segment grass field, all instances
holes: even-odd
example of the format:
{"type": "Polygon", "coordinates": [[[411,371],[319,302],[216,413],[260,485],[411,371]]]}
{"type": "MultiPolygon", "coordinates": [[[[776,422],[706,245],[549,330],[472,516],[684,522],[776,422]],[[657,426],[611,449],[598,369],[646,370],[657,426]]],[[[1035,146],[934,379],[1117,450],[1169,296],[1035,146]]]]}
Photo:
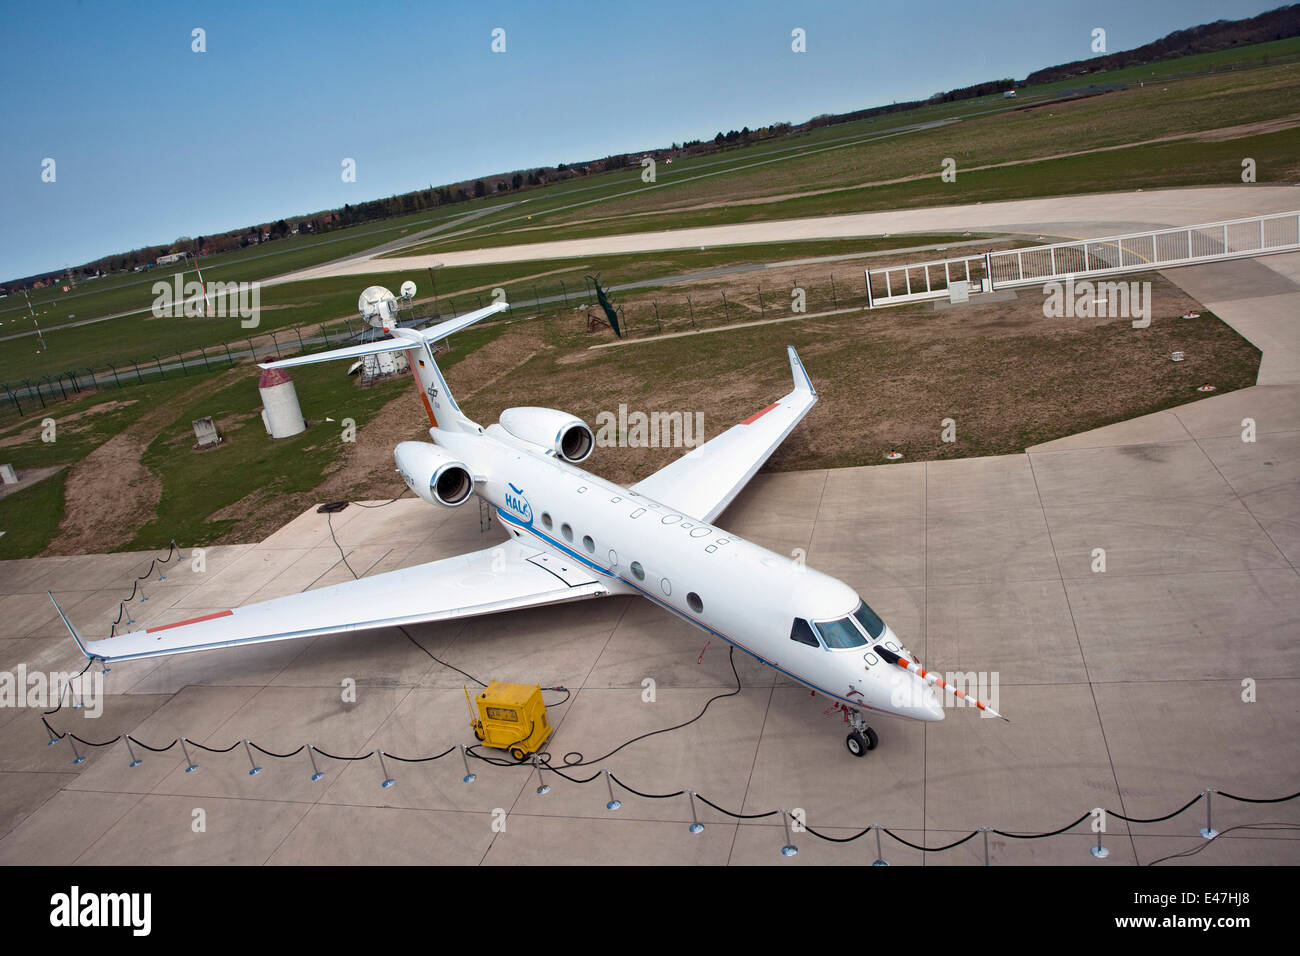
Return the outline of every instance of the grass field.
{"type": "MultiPolygon", "coordinates": [[[[203,260],[207,281],[258,281],[414,236],[421,230],[485,209],[489,214],[450,231],[447,238],[409,244],[388,254],[398,255],[647,230],[1058,193],[1102,191],[1137,182],[1147,186],[1239,182],[1241,156],[1259,152],[1259,181],[1287,181],[1295,176],[1296,140],[1284,134],[1257,142],[1243,134],[1235,147],[1141,147],[1087,159],[1042,161],[1042,157],[1293,115],[1300,96],[1300,38],[1083,77],[1073,81],[1023,89],[1015,102],[997,96],[923,107],[660,165],[656,184],[642,183],[639,167],[589,176],[537,189],[499,195],[319,236],[301,235],[203,260]],[[1145,85],[1068,104],[1025,109],[1070,87],[1124,82],[1145,85]],[[938,183],[939,162],[949,155],[959,163],[957,184],[938,183]],[[971,171],[982,164],[1033,161],[1001,175],[971,171]],[[930,182],[864,185],[919,175],[932,176],[930,182]],[[904,127],[954,120],[949,126],[901,132],[904,127]],[[1220,72],[1168,80],[1160,79],[1212,68],[1220,72]]],[[[117,357],[139,357],[232,339],[230,330],[187,329],[178,335],[138,316],[109,330],[82,326],[74,349],[56,341],[49,356],[25,349],[27,338],[7,342],[11,362],[0,357],[0,379],[48,375],[117,357]]],[[[170,268],[80,283],[74,293],[62,294],[57,286],[37,291],[32,301],[43,329],[150,306],[153,283],[185,269],[170,268]]],[[[0,301],[0,336],[32,330],[31,320],[20,295],[0,301]]],[[[290,321],[319,321],[312,302],[295,301],[301,312],[290,321]]]]}

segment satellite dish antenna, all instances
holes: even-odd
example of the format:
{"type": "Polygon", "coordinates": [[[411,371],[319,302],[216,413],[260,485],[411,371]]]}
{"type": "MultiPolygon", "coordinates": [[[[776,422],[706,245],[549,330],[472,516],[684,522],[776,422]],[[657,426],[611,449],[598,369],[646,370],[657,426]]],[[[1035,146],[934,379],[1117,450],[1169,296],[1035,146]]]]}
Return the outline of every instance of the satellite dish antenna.
{"type": "Polygon", "coordinates": [[[407,280],[401,285],[400,290],[401,297],[408,300],[412,299],[416,293],[417,287],[413,281],[407,280]]]}
{"type": "Polygon", "coordinates": [[[386,331],[393,325],[395,313],[395,298],[389,290],[381,286],[372,286],[365,289],[359,297],[358,306],[362,319],[373,327],[386,331]]]}

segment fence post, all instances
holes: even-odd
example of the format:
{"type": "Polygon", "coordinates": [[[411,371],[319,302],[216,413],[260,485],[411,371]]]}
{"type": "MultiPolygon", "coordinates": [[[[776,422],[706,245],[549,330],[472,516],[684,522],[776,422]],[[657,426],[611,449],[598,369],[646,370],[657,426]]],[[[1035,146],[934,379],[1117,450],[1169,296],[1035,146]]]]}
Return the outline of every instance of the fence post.
{"type": "Polygon", "coordinates": [[[205,365],[205,369],[210,370],[210,365],[206,356],[206,351],[205,347],[201,346],[201,354],[205,365]]]}
{"type": "Polygon", "coordinates": [[[652,300],[653,305],[655,314],[658,331],[662,334],[662,327],[658,309],[657,304],[657,300],[652,300]]]}
{"type": "Polygon", "coordinates": [[[133,366],[137,375],[138,384],[143,384],[142,376],[139,369],[138,362],[133,360],[133,366]]]}
{"type": "Polygon", "coordinates": [[[696,324],[693,309],[693,304],[690,295],[687,295],[688,307],[693,328],[699,328],[696,324]]]}
{"type": "Polygon", "coordinates": [[[721,292],[724,308],[724,324],[729,323],[729,307],[725,293],[725,289],[721,292]]]}
{"type": "Polygon", "coordinates": [[[118,377],[116,368],[109,362],[109,366],[111,370],[116,384],[119,389],[122,387],[120,381],[118,377]]]}
{"type": "Polygon", "coordinates": [[[567,311],[569,304],[567,298],[567,291],[562,280],[559,280],[561,287],[562,295],[564,302],[564,304],[567,311]]]}
{"type": "Polygon", "coordinates": [[[178,351],[177,355],[181,365],[182,365],[182,369],[185,376],[188,376],[188,370],[184,362],[183,355],[178,351]]]}
{"type": "Polygon", "coordinates": [[[300,347],[300,352],[305,351],[305,346],[303,343],[301,335],[300,327],[295,327],[294,330],[296,334],[299,341],[300,347]]]}
{"type": "Polygon", "coordinates": [[[165,373],[162,368],[159,356],[155,354],[155,359],[161,378],[165,381],[165,373]]]}
{"type": "Polygon", "coordinates": [[[759,300],[760,302],[761,318],[765,318],[765,305],[762,297],[761,290],[761,283],[758,283],[757,287],[759,300]]]}
{"type": "Polygon", "coordinates": [[[226,352],[230,368],[233,367],[234,363],[233,358],[231,355],[228,343],[224,343],[224,347],[226,352]]]}
{"type": "Polygon", "coordinates": [[[833,303],[833,309],[838,309],[838,304],[834,281],[833,272],[830,276],[830,280],[833,303]]]}

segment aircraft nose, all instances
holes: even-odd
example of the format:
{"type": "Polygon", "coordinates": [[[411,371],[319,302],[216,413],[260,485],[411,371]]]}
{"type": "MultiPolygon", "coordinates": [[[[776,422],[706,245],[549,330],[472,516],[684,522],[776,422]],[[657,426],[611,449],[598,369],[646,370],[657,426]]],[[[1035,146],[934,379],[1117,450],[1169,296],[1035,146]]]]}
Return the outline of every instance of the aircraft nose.
{"type": "Polygon", "coordinates": [[[910,675],[914,681],[913,690],[915,704],[910,709],[910,715],[917,719],[928,722],[943,721],[945,714],[942,703],[938,698],[933,687],[920,678],[914,675],[910,675]]]}
{"type": "Polygon", "coordinates": [[[936,721],[941,721],[945,718],[945,713],[941,703],[930,690],[928,699],[924,703],[922,720],[933,722],[936,721]]]}

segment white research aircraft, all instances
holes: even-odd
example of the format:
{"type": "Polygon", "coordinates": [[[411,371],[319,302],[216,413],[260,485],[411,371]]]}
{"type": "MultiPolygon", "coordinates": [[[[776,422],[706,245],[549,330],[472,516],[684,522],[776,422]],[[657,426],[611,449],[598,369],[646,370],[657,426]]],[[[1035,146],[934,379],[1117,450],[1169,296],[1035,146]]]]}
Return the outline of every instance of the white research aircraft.
{"type": "MultiPolygon", "coordinates": [[[[712,524],[817,401],[817,394],[793,347],[787,349],[795,386],[790,393],[628,489],[574,467],[591,455],[595,442],[590,427],[567,412],[535,407],[507,408],[497,424],[484,428],[463,415],[434,360],[431,344],[509,307],[501,302],[423,330],[390,327],[391,310],[375,323],[392,338],[264,364],[261,368],[277,368],[405,350],[429,419],[431,443],[406,441],[394,451],[398,473],[417,496],[433,505],[459,507],[476,493],[491,506],[509,535],[507,542],[488,549],[87,643],[54,605],[86,657],[113,662],[464,617],[611,595],[638,595],[746,652],[801,684],[839,703],[851,728],[847,748],[859,757],[878,743],[863,711],[925,721],[941,721],[945,715],[932,687],[943,687],[994,717],[1001,715],[923,670],[893,632],[851,588],[836,579],[737,537],[712,524]]],[[[380,300],[392,294],[374,287],[361,296],[380,300]]]]}

